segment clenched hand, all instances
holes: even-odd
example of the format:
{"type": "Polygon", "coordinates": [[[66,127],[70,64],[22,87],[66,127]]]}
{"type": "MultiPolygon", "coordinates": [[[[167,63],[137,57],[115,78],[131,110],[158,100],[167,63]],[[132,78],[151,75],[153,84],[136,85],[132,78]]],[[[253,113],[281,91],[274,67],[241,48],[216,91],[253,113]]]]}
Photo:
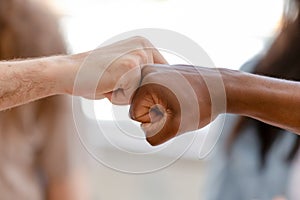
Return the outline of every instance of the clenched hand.
{"type": "Polygon", "coordinates": [[[203,68],[185,65],[178,65],[174,66],[164,65],[149,65],[142,68],[142,75],[143,79],[140,87],[133,96],[130,111],[131,118],[141,123],[141,126],[145,133],[147,141],[152,145],[158,145],[180,134],[203,127],[213,120],[218,115],[212,111],[212,98],[217,98],[217,96],[212,97],[207,86],[210,78],[216,79],[217,71],[216,69],[203,68]]]}

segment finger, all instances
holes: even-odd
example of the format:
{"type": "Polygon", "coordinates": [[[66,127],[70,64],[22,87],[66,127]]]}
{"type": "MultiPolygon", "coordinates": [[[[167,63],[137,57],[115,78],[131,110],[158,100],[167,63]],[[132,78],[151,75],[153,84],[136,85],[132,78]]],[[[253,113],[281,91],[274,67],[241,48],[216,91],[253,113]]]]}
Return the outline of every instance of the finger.
{"type": "Polygon", "coordinates": [[[148,90],[148,86],[144,85],[146,86],[141,86],[134,94],[132,98],[131,104],[129,112],[130,117],[134,120],[143,123],[150,123],[151,121],[151,119],[149,113],[151,106],[155,105],[155,103],[151,97],[149,95],[148,90]]]}
{"type": "Polygon", "coordinates": [[[129,70],[122,75],[117,82],[115,86],[111,96],[110,97],[110,101],[115,104],[120,105],[127,105],[131,103],[131,99],[135,90],[139,87],[141,79],[141,71],[140,67],[136,67],[129,70]]]}
{"type": "Polygon", "coordinates": [[[143,78],[149,74],[157,72],[157,68],[156,70],[155,65],[148,64],[143,66],[142,65],[141,74],[142,78],[143,78]]]}
{"type": "Polygon", "coordinates": [[[158,50],[154,48],[152,52],[153,54],[153,60],[155,64],[168,64],[167,60],[164,58],[158,50]]]}
{"type": "Polygon", "coordinates": [[[178,133],[180,122],[177,121],[177,120],[167,113],[164,113],[164,115],[160,120],[153,123],[144,123],[142,124],[142,128],[146,135],[146,139],[149,144],[153,146],[156,146],[161,144],[175,137],[178,133]]]}
{"type": "Polygon", "coordinates": [[[107,92],[109,93],[104,93],[103,96],[104,96],[110,101],[111,101],[113,92],[107,92]]]}
{"type": "Polygon", "coordinates": [[[148,97],[147,90],[149,89],[149,85],[145,85],[138,89],[133,98],[132,103],[130,109],[130,116],[132,119],[142,123],[141,126],[146,135],[146,139],[152,146],[157,145],[163,143],[165,140],[163,135],[165,135],[161,133],[164,132],[167,127],[163,129],[166,119],[167,113],[166,115],[165,109],[161,106],[157,106],[155,101],[154,103],[153,98],[148,97]],[[162,128],[163,130],[161,131],[162,128]]]}
{"type": "Polygon", "coordinates": [[[161,144],[170,139],[176,136],[178,132],[180,122],[176,119],[180,118],[180,110],[179,103],[175,95],[167,88],[163,86],[156,84],[147,84],[140,87],[135,94],[133,98],[132,103],[130,110],[130,114],[132,118],[137,121],[142,122],[142,128],[145,133],[147,141],[153,146],[161,144]],[[175,112],[172,110],[178,110],[175,112]]]}
{"type": "Polygon", "coordinates": [[[159,73],[159,75],[162,75],[163,72],[171,72],[175,70],[176,69],[172,66],[174,65],[162,64],[146,64],[148,65],[144,65],[141,67],[142,73],[141,71],[142,78],[143,78],[152,73],[159,73]]]}
{"type": "Polygon", "coordinates": [[[145,49],[147,56],[146,55],[146,60],[142,58],[142,60],[140,60],[140,63],[143,64],[153,64],[154,62],[154,57],[152,52],[153,50],[152,46],[151,48],[147,48],[145,49]]]}
{"type": "Polygon", "coordinates": [[[163,118],[164,114],[162,111],[158,111],[158,105],[155,105],[151,107],[153,108],[149,108],[148,106],[144,106],[143,111],[144,111],[143,113],[140,109],[141,112],[136,114],[135,120],[136,120],[143,123],[154,123],[158,122],[163,118]]]}
{"type": "Polygon", "coordinates": [[[159,121],[163,118],[166,111],[165,110],[163,106],[157,104],[153,106],[150,109],[149,114],[151,121],[151,123],[154,123],[159,121]]]}
{"type": "Polygon", "coordinates": [[[106,97],[102,94],[96,94],[95,97],[96,100],[99,100],[104,98],[106,97]]]}
{"type": "Polygon", "coordinates": [[[149,49],[151,50],[151,54],[153,58],[152,57],[153,62],[150,63],[159,64],[168,64],[168,62],[166,60],[161,54],[154,46],[149,40],[144,40],[145,43],[146,41],[146,45],[145,45],[148,51],[149,49]]]}

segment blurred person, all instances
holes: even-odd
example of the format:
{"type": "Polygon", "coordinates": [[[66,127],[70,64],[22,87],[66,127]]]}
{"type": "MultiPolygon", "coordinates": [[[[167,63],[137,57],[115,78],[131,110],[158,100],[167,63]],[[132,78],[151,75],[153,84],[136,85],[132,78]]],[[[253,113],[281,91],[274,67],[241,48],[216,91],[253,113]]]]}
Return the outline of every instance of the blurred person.
{"type": "MultiPolygon", "coordinates": [[[[267,200],[283,196],[290,200],[289,187],[298,188],[295,184],[291,185],[291,168],[299,150],[300,140],[298,135],[292,133],[265,123],[263,121],[268,122],[262,114],[268,113],[270,119],[280,116],[278,123],[282,122],[293,121],[294,130],[299,133],[299,116],[290,113],[299,113],[299,108],[294,102],[300,100],[296,97],[299,92],[296,86],[292,91],[288,87],[281,87],[278,93],[267,80],[261,79],[260,84],[269,89],[258,92],[261,88],[249,79],[238,76],[232,76],[230,81],[226,83],[226,76],[235,72],[220,70],[225,86],[228,110],[222,110],[218,112],[236,113],[235,108],[238,103],[243,107],[241,114],[249,117],[241,117],[228,115],[222,133],[221,138],[210,159],[208,168],[210,177],[207,186],[206,200],[244,200],[254,199],[267,200]],[[230,100],[229,87],[239,87],[240,90],[235,91],[239,97],[249,100],[238,102],[230,100]],[[264,92],[270,93],[268,101],[264,98],[264,92]],[[295,93],[295,96],[285,97],[285,93],[295,93]],[[284,99],[285,107],[277,104],[284,99]],[[250,108],[258,108],[262,111],[258,113],[250,108]],[[235,83],[243,86],[231,86],[235,83]],[[293,112],[286,113],[286,108],[293,112]],[[255,119],[263,119],[262,122],[255,119]]],[[[211,112],[211,106],[210,95],[217,98],[219,94],[217,90],[210,94],[205,86],[205,80],[215,80],[210,77],[216,77],[216,69],[207,69],[181,65],[177,66],[148,66],[142,71],[143,75],[142,87],[138,89],[133,99],[131,110],[131,117],[141,123],[150,144],[155,145],[160,144],[182,133],[203,127],[216,117],[211,112]],[[195,121],[197,115],[193,99],[192,92],[196,93],[198,100],[200,115],[200,121],[195,121]],[[177,74],[184,76],[192,88],[187,88],[182,84],[178,84],[177,74]],[[173,78],[177,83],[173,85],[168,76],[173,78]],[[178,102],[181,96],[184,102],[178,102]],[[186,108],[190,112],[185,112],[186,108]]],[[[300,81],[300,13],[300,1],[288,2],[293,11],[289,10],[288,17],[286,17],[281,31],[265,54],[257,57],[246,64],[242,69],[256,74],[288,80],[300,81]]]]}
{"type": "MultiPolygon", "coordinates": [[[[202,128],[214,120],[219,114],[228,113],[249,117],[263,122],[295,133],[300,135],[300,93],[296,92],[300,90],[300,81],[288,80],[281,78],[275,78],[264,75],[253,74],[241,71],[233,70],[222,68],[209,68],[187,65],[144,65],[141,71],[142,80],[140,86],[133,95],[130,110],[130,117],[134,120],[141,123],[141,126],[146,136],[146,140],[152,145],[159,145],[175,137],[184,133],[202,128]]],[[[300,21],[299,12],[295,10],[295,14],[290,16],[290,22],[288,23],[289,31],[283,31],[271,53],[273,57],[279,56],[278,54],[285,56],[290,56],[286,63],[281,64],[282,69],[291,68],[298,56],[298,46],[300,27],[299,28],[300,21]],[[286,47],[295,43],[292,51],[286,47]],[[288,41],[284,40],[288,37],[288,41]]],[[[299,0],[295,0],[295,4],[294,11],[299,5],[299,0]]],[[[294,73],[298,69],[293,69],[294,73]]]]}
{"type": "MultiPolygon", "coordinates": [[[[86,170],[83,153],[80,144],[77,140],[75,127],[72,118],[70,98],[61,96],[53,96],[8,110],[0,112],[0,199],[9,200],[40,200],[44,199],[51,200],[84,200],[89,199],[88,184],[86,170]]],[[[66,53],[66,47],[62,36],[60,32],[58,22],[55,16],[47,10],[47,8],[35,2],[28,0],[0,0],[0,60],[40,57],[66,53]]]]}
{"type": "MultiPolygon", "coordinates": [[[[100,99],[106,97],[113,103],[121,105],[131,103],[131,118],[142,123],[148,142],[153,145],[158,145],[180,134],[203,127],[211,122],[220,114],[227,112],[251,117],[259,120],[300,134],[300,128],[299,124],[300,112],[295,111],[294,107],[300,107],[300,94],[293,92],[300,89],[300,82],[290,81],[245,73],[238,71],[219,68],[214,70],[201,67],[184,67],[176,66],[166,68],[167,62],[153,45],[146,39],[142,37],[132,37],[95,50],[73,55],[67,55],[53,56],[31,59],[0,61],[0,110],[4,110],[42,98],[59,94],[80,96],[91,99],[100,99]],[[184,108],[186,115],[192,119],[184,123],[183,129],[178,130],[180,119],[187,118],[181,116],[179,103],[171,95],[163,97],[159,94],[170,91],[170,88],[154,87],[156,82],[172,83],[172,87],[179,87],[178,80],[170,78],[176,73],[180,73],[190,82],[190,86],[182,89],[179,94],[189,102],[189,95],[184,94],[185,89],[192,89],[197,96],[197,102],[193,105],[186,103],[184,108]],[[227,105],[216,113],[211,112],[210,94],[205,81],[214,82],[220,79],[220,74],[225,88],[227,105]],[[153,105],[164,103],[163,107],[170,107],[158,115],[166,115],[155,119],[155,123],[151,123],[151,115],[158,112],[151,112],[153,105]],[[191,112],[197,104],[200,109],[201,120],[196,120],[199,113],[191,112]],[[81,71],[81,66],[88,59],[88,66],[81,71]],[[161,125],[165,127],[153,135],[161,125]],[[74,91],[75,79],[78,87],[74,91]],[[134,92],[141,84],[141,88],[135,93],[134,92]],[[82,71],[80,78],[76,75],[82,71]],[[166,64],[156,66],[150,64],[166,64]],[[168,123],[162,123],[165,119],[168,123]],[[98,84],[94,87],[96,80],[98,84]],[[176,126],[171,126],[172,122],[176,126]]],[[[213,94],[218,98],[223,95],[219,87],[213,94]]],[[[0,9],[5,11],[8,7],[1,4],[0,9]]]]}
{"type": "MultiPolygon", "coordinates": [[[[228,113],[250,117],[268,124],[288,130],[295,133],[300,134],[300,126],[299,122],[300,116],[300,94],[294,91],[300,90],[300,82],[280,78],[276,78],[223,68],[207,68],[198,66],[186,65],[148,65],[143,66],[141,72],[142,80],[139,88],[137,89],[132,98],[130,110],[130,117],[134,120],[141,122],[141,126],[145,133],[147,141],[152,145],[159,145],[181,134],[201,128],[207,125],[214,120],[219,114],[228,113]]],[[[299,38],[299,12],[295,12],[293,26],[294,32],[292,42],[296,42],[299,38]]],[[[290,58],[297,57],[294,52],[290,58]]],[[[299,6],[299,0],[297,0],[295,5],[299,6]]],[[[276,50],[280,52],[281,46],[276,50]]],[[[278,46],[283,45],[279,41],[278,46]]],[[[284,63],[286,65],[290,63],[284,63]]]]}
{"type": "MultiPolygon", "coordinates": [[[[295,175],[293,168],[299,171],[299,165],[295,168],[297,158],[299,155],[300,136],[257,120],[246,117],[229,116],[226,121],[225,126],[218,145],[215,149],[209,160],[209,181],[206,199],[211,200],[223,199],[221,200],[251,199],[269,200],[281,196],[292,200],[299,199],[299,196],[291,195],[291,188],[298,186],[294,183],[292,183],[295,175]]],[[[244,65],[241,69],[257,74],[284,79],[296,81],[300,81],[300,17],[298,13],[300,10],[300,4],[293,4],[298,2],[287,2],[289,10],[285,17],[282,29],[268,50],[263,56],[259,56],[244,65]],[[297,10],[290,11],[291,8],[297,10]],[[290,12],[295,12],[296,16],[290,12]]]]}
{"type": "MultiPolygon", "coordinates": [[[[227,116],[221,138],[210,159],[209,168],[210,181],[206,184],[207,190],[206,200],[244,200],[254,199],[267,200],[283,196],[290,200],[288,190],[291,174],[291,167],[298,152],[300,141],[299,136],[255,119],[264,119],[262,113],[268,113],[270,119],[278,117],[278,123],[282,122],[293,121],[294,130],[299,131],[299,114],[295,116],[284,112],[288,109],[293,112],[299,113],[299,107],[292,103],[300,100],[296,97],[299,93],[297,87],[290,91],[287,87],[281,87],[278,93],[272,85],[261,79],[260,83],[265,88],[259,93],[260,87],[250,79],[242,81],[244,77],[234,76],[226,83],[226,75],[234,73],[220,70],[225,86],[228,110],[220,110],[220,112],[236,113],[233,107],[239,107],[238,103],[245,108],[240,114],[248,117],[227,116]],[[247,100],[239,102],[231,101],[229,87],[239,87],[240,90],[235,91],[238,96],[247,100]],[[261,113],[254,113],[251,106],[261,109],[261,113]],[[282,99],[286,102],[284,107],[277,103],[282,99]],[[264,99],[265,91],[270,94],[268,100],[264,99]],[[293,96],[285,97],[285,93],[297,93],[293,96]]],[[[210,94],[205,86],[207,80],[215,80],[210,77],[216,77],[216,69],[207,69],[181,65],[177,66],[149,66],[142,69],[143,76],[142,87],[138,89],[133,99],[131,110],[132,118],[141,122],[147,138],[150,144],[155,145],[163,143],[179,134],[205,126],[216,117],[211,110],[211,95],[217,99],[220,94],[216,88],[210,94]],[[180,75],[186,78],[191,87],[187,88],[184,84],[178,84],[180,75]],[[200,121],[195,121],[200,110],[200,121]],[[193,100],[193,91],[197,95],[197,99],[193,100]],[[199,112],[196,108],[198,100],[199,112]],[[172,76],[173,80],[166,78],[172,76]],[[184,100],[179,102],[180,98],[184,100]]],[[[300,17],[299,12],[295,10],[295,15],[289,15],[281,31],[265,55],[259,56],[244,66],[243,70],[257,74],[288,80],[300,81],[300,17]]],[[[300,8],[299,1],[295,2],[296,8],[300,8]]]]}

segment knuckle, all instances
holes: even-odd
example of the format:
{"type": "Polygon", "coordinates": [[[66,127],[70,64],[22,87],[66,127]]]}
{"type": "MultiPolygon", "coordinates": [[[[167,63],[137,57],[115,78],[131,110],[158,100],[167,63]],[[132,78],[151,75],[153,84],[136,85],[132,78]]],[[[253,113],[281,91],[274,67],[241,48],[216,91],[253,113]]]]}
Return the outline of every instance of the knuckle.
{"type": "Polygon", "coordinates": [[[122,59],[122,65],[125,69],[129,70],[134,68],[138,66],[139,66],[139,64],[137,60],[133,58],[129,57],[126,57],[122,59]]]}
{"type": "Polygon", "coordinates": [[[152,46],[150,41],[146,38],[142,36],[134,36],[132,39],[136,42],[143,46],[144,47],[151,47],[152,46]]]}
{"type": "Polygon", "coordinates": [[[147,64],[148,60],[148,56],[147,52],[143,49],[140,49],[134,52],[134,54],[139,58],[142,63],[143,64],[147,64]]]}
{"type": "Polygon", "coordinates": [[[153,93],[154,88],[154,86],[156,90],[157,88],[152,84],[156,84],[160,85],[161,82],[157,75],[155,73],[151,73],[142,77],[142,85],[147,87],[146,88],[146,89],[152,91],[153,93]],[[149,86],[152,85],[151,87],[149,86]]]}
{"type": "Polygon", "coordinates": [[[145,72],[152,71],[153,67],[153,65],[151,64],[145,64],[147,65],[143,65],[142,71],[145,72]]]}
{"type": "Polygon", "coordinates": [[[157,146],[161,143],[156,140],[151,138],[152,137],[147,137],[146,139],[148,143],[152,146],[157,146]]]}
{"type": "Polygon", "coordinates": [[[138,119],[137,118],[137,113],[140,102],[139,101],[141,100],[139,95],[137,90],[134,95],[133,93],[132,101],[131,99],[131,105],[129,111],[129,117],[134,120],[138,119]]]}
{"type": "Polygon", "coordinates": [[[136,36],[132,37],[132,39],[138,42],[143,42],[147,40],[145,37],[141,36],[136,36]]]}
{"type": "MultiPolygon", "coordinates": [[[[153,135],[155,136],[150,136],[148,137],[146,136],[146,139],[148,143],[152,146],[157,146],[165,142],[163,138],[162,140],[162,138],[157,136],[157,135],[153,135]]],[[[153,133],[146,133],[146,135],[151,135],[153,133]]],[[[160,135],[164,133],[162,133],[158,133],[158,135],[160,135]]]]}
{"type": "Polygon", "coordinates": [[[135,105],[131,105],[129,111],[129,116],[132,120],[136,120],[136,116],[137,118],[136,113],[136,109],[135,105]]]}

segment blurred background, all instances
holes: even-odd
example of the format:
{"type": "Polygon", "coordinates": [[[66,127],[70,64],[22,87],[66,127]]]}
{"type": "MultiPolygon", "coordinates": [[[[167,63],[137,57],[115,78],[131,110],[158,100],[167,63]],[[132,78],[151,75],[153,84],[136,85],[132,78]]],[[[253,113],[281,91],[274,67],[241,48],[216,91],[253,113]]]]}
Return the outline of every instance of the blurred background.
{"type": "MultiPolygon", "coordinates": [[[[207,53],[217,67],[239,69],[245,62],[266,49],[270,45],[281,26],[284,4],[283,0],[202,0],[79,0],[34,0],[45,5],[58,16],[60,27],[66,41],[68,53],[77,53],[93,49],[111,37],[130,30],[142,28],[156,28],[169,29],[183,34],[198,43],[207,53]]],[[[171,199],[176,200],[187,199],[191,200],[204,199],[207,165],[209,158],[199,160],[199,149],[205,137],[205,131],[200,130],[199,136],[184,155],[171,165],[156,172],[137,175],[120,172],[103,165],[96,160],[83,147],[82,149],[88,161],[87,177],[92,199],[112,199],[135,200],[171,199]]],[[[117,136],[114,138],[115,142],[135,152],[140,152],[146,149],[152,149],[147,144],[135,145],[117,135],[124,134],[113,126],[114,114],[111,110],[115,110],[107,100],[91,101],[76,99],[82,111],[82,120],[85,124],[85,132],[98,132],[88,125],[97,119],[107,132],[115,131],[117,136]]],[[[116,147],[112,148],[99,140],[98,136],[90,134],[88,140],[93,142],[93,147],[107,157],[116,160],[121,160],[129,166],[139,165],[141,169],[148,164],[130,162],[116,147]]],[[[169,152],[155,154],[150,161],[160,163],[167,159],[176,161],[178,155],[173,155],[169,152]]],[[[138,129],[138,124],[133,123],[126,116],[121,120],[125,127],[138,129]]],[[[175,56],[162,52],[172,65],[184,60],[175,56]]],[[[182,141],[191,139],[185,136],[178,139],[182,141]]]]}
{"type": "MultiPolygon", "coordinates": [[[[283,0],[229,0],[225,1],[217,0],[125,0],[89,0],[85,1],[59,0],[52,2],[60,16],[62,28],[68,43],[69,51],[73,53],[77,53],[95,48],[104,41],[118,34],[135,29],[144,28],[160,28],[173,30],[183,34],[198,43],[209,55],[217,67],[224,67],[238,70],[242,64],[262,50],[271,42],[280,25],[283,8],[283,0]]],[[[92,164],[93,168],[94,194],[101,199],[126,199],[130,200],[151,199],[196,199],[204,199],[203,195],[205,175],[205,161],[198,158],[199,147],[203,139],[201,136],[193,145],[184,157],[165,169],[147,175],[130,175],[117,172],[97,164],[92,164]]],[[[113,120],[112,107],[107,100],[94,102],[94,111],[99,120],[113,120]]],[[[113,148],[109,153],[117,159],[122,159],[113,148]]],[[[174,64],[179,61],[163,53],[167,57],[169,62],[174,64]]],[[[165,157],[171,155],[157,154],[157,162],[165,157]]],[[[86,110],[86,118],[93,115],[86,110]]],[[[86,105],[83,100],[82,105],[84,110],[86,105]]]]}

